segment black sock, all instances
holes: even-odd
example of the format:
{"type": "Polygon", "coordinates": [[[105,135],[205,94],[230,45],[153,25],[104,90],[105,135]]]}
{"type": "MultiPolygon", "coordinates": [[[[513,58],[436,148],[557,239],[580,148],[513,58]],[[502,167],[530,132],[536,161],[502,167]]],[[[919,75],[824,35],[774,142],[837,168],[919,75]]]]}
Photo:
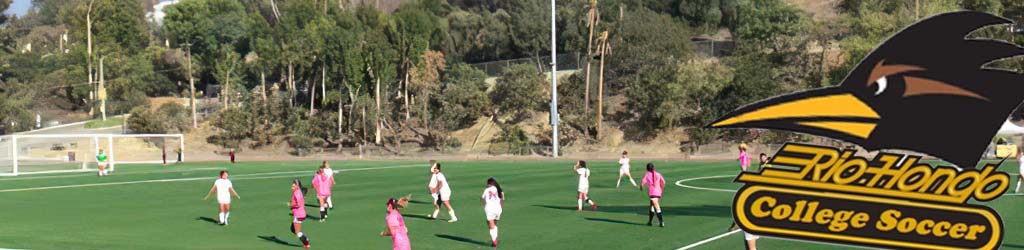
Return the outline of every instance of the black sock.
{"type": "Polygon", "coordinates": [[[300,241],[301,240],[303,244],[309,244],[309,241],[307,236],[304,235],[300,237],[300,241]]]}
{"type": "Polygon", "coordinates": [[[663,217],[661,212],[658,212],[657,215],[658,218],[660,223],[663,223],[663,217]]]}
{"type": "Polygon", "coordinates": [[[326,212],[327,211],[321,211],[320,214],[320,218],[323,219],[325,218],[326,212]]]}
{"type": "Polygon", "coordinates": [[[290,230],[293,234],[297,233],[295,232],[295,228],[294,224],[291,224],[290,230]]]}
{"type": "Polygon", "coordinates": [[[653,219],[653,218],[655,214],[653,211],[649,211],[649,219],[647,224],[650,225],[652,223],[653,219]]]}

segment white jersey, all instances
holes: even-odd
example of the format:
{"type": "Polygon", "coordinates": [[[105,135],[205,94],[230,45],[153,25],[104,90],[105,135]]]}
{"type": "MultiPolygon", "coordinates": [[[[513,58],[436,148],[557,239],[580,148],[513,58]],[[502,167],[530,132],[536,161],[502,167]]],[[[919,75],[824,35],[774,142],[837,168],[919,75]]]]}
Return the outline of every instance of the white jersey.
{"type": "Polygon", "coordinates": [[[440,186],[439,193],[443,193],[441,194],[447,193],[451,194],[451,190],[449,184],[446,179],[446,178],[443,173],[439,173],[435,175],[436,179],[432,184],[437,185],[439,185],[436,183],[441,182],[440,186]]]}
{"type": "Polygon", "coordinates": [[[582,187],[589,187],[589,180],[590,172],[589,168],[578,168],[576,171],[579,176],[579,186],[582,187]]]}
{"type": "Polygon", "coordinates": [[[488,186],[484,191],[481,198],[485,201],[485,207],[501,207],[501,195],[498,190],[495,186],[488,186]]]}
{"type": "Polygon", "coordinates": [[[630,168],[630,159],[628,158],[620,158],[620,159],[618,162],[620,166],[620,170],[624,170],[628,171],[630,168]]]}
{"type": "Polygon", "coordinates": [[[428,188],[433,189],[437,188],[437,180],[438,182],[437,174],[431,174],[431,177],[428,183],[428,188]]]}
{"type": "Polygon", "coordinates": [[[327,167],[323,169],[324,174],[328,177],[331,178],[333,178],[334,172],[331,168],[327,167]]]}
{"type": "Polygon", "coordinates": [[[233,187],[232,182],[228,179],[217,179],[214,184],[216,188],[217,192],[217,198],[219,203],[230,203],[230,197],[231,195],[229,189],[233,187]]]}
{"type": "Polygon", "coordinates": [[[1019,169],[1019,173],[1022,175],[1024,175],[1024,155],[1023,155],[1019,157],[1018,156],[1019,169]]]}

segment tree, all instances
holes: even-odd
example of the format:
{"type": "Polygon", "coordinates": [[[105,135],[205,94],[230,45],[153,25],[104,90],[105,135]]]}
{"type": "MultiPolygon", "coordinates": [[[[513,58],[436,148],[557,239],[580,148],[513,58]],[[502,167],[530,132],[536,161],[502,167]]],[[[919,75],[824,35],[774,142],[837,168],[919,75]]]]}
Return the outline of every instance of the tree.
{"type": "Polygon", "coordinates": [[[537,73],[535,68],[525,64],[519,64],[507,68],[497,81],[493,91],[490,96],[499,113],[511,114],[513,121],[521,120],[529,111],[533,111],[539,109],[541,104],[545,99],[544,88],[547,82],[543,75],[537,73]]]}

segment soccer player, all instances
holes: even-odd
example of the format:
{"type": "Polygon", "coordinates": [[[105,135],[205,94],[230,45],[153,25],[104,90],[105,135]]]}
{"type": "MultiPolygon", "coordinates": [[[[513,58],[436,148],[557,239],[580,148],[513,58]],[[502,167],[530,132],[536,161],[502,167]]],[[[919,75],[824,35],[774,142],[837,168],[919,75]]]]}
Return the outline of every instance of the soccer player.
{"type": "Polygon", "coordinates": [[[746,250],[757,250],[756,243],[756,242],[759,238],[759,236],[752,234],[748,233],[744,231],[744,237],[745,243],[744,245],[746,250]]]}
{"type": "MultiPolygon", "coordinates": [[[[450,186],[441,170],[441,163],[435,163],[433,169],[434,176],[432,179],[435,186],[431,191],[438,194],[437,195],[442,204],[443,203],[448,210],[451,219],[447,222],[453,223],[459,221],[451,205],[450,200],[452,192],[450,186]]],[[[435,203],[435,209],[430,218],[436,219],[441,207],[435,203]]]]}
{"type": "Polygon", "coordinates": [[[232,195],[239,199],[241,198],[233,188],[233,184],[228,178],[228,172],[223,170],[219,173],[219,177],[214,183],[207,195],[202,199],[206,201],[215,190],[217,193],[217,198],[219,206],[219,219],[218,224],[228,226],[228,219],[230,215],[231,194],[232,195]]]}
{"type": "MultiPolygon", "coordinates": [[[[334,174],[336,173],[331,168],[328,162],[329,161],[323,161],[322,164],[322,170],[325,175],[329,178],[331,186],[332,188],[335,183],[334,174]]],[[[326,200],[327,208],[331,210],[333,210],[333,204],[332,199],[330,195],[329,194],[326,200]]],[[[330,191],[330,188],[328,188],[328,191],[330,191]]]]}
{"type": "Polygon", "coordinates": [[[411,250],[411,245],[408,236],[408,229],[407,229],[402,216],[399,211],[399,207],[403,207],[401,200],[397,200],[393,198],[390,198],[387,203],[387,211],[386,220],[387,226],[385,230],[379,234],[382,236],[391,236],[393,243],[393,250],[411,250]]]}
{"type": "Polygon", "coordinates": [[[304,187],[299,179],[294,179],[292,185],[293,195],[289,203],[293,216],[293,220],[291,226],[291,230],[300,240],[302,242],[305,249],[310,249],[309,239],[301,230],[301,226],[306,217],[304,194],[308,190],[304,187]]]}
{"type": "Polygon", "coordinates": [[[101,176],[107,176],[108,174],[107,169],[106,171],[107,162],[108,158],[103,149],[100,149],[96,157],[98,171],[98,175],[101,176]]]}
{"type": "Polygon", "coordinates": [[[317,192],[317,197],[319,202],[320,208],[320,222],[324,221],[328,217],[327,205],[327,201],[331,196],[331,188],[333,184],[331,178],[326,173],[325,166],[322,165],[317,171],[313,178],[312,183],[317,192]]]}
{"type": "Polygon", "coordinates": [[[592,211],[597,209],[596,203],[588,197],[589,185],[589,181],[590,171],[587,167],[585,161],[579,160],[574,166],[573,171],[579,176],[578,189],[578,211],[582,213],[582,208],[584,200],[589,204],[592,211]]]}
{"type": "Polygon", "coordinates": [[[1018,166],[1019,170],[1018,175],[1018,181],[1016,185],[1015,192],[1016,193],[1020,193],[1020,190],[1019,192],[1021,186],[1022,178],[1024,178],[1024,151],[1018,151],[1018,166]]]}
{"type": "Polygon", "coordinates": [[[433,213],[428,215],[428,217],[435,220],[440,209],[440,198],[438,194],[437,185],[438,181],[437,180],[437,175],[435,169],[437,162],[431,159],[430,164],[430,169],[431,177],[428,183],[428,189],[433,200],[432,206],[433,205],[435,209],[433,213]]]}
{"type": "Polygon", "coordinates": [[[628,151],[624,150],[619,161],[618,162],[620,166],[620,170],[618,179],[616,185],[617,189],[620,186],[621,180],[624,176],[628,177],[631,184],[635,187],[637,186],[630,172],[630,160],[628,156],[628,151]]]}
{"type": "Polygon", "coordinates": [[[741,143],[739,146],[740,155],[739,155],[738,159],[740,163],[742,171],[746,171],[748,168],[750,164],[750,158],[747,153],[747,146],[745,143],[741,143]]]}
{"type": "Polygon", "coordinates": [[[492,241],[492,247],[497,247],[498,229],[497,224],[500,219],[503,204],[505,197],[503,191],[497,181],[491,176],[487,181],[487,187],[485,188],[481,198],[483,204],[486,217],[489,227],[489,231],[492,241]]]}
{"type": "Polygon", "coordinates": [[[650,201],[649,219],[647,225],[652,226],[653,217],[657,215],[660,227],[664,227],[662,212],[660,205],[660,201],[665,185],[665,180],[662,175],[655,170],[655,165],[652,163],[647,163],[646,168],[647,172],[643,178],[640,188],[641,192],[646,185],[647,185],[650,201]]]}
{"type": "Polygon", "coordinates": [[[760,153],[759,158],[759,169],[770,168],[771,166],[768,162],[770,161],[770,157],[768,155],[764,153],[760,153]]]}
{"type": "Polygon", "coordinates": [[[235,161],[236,156],[235,149],[231,149],[229,153],[230,162],[233,164],[236,163],[236,159],[235,161]]]}

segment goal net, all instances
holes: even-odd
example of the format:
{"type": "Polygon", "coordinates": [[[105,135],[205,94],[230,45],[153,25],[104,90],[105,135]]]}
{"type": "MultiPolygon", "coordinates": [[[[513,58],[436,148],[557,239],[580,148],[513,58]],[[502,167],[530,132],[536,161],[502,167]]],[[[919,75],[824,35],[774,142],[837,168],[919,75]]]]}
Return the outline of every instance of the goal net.
{"type": "Polygon", "coordinates": [[[13,176],[29,174],[87,171],[97,170],[97,154],[101,151],[107,155],[107,169],[113,171],[119,164],[136,164],[149,163],[154,164],[184,162],[184,138],[182,134],[16,134],[0,136],[0,176],[13,176]]]}

